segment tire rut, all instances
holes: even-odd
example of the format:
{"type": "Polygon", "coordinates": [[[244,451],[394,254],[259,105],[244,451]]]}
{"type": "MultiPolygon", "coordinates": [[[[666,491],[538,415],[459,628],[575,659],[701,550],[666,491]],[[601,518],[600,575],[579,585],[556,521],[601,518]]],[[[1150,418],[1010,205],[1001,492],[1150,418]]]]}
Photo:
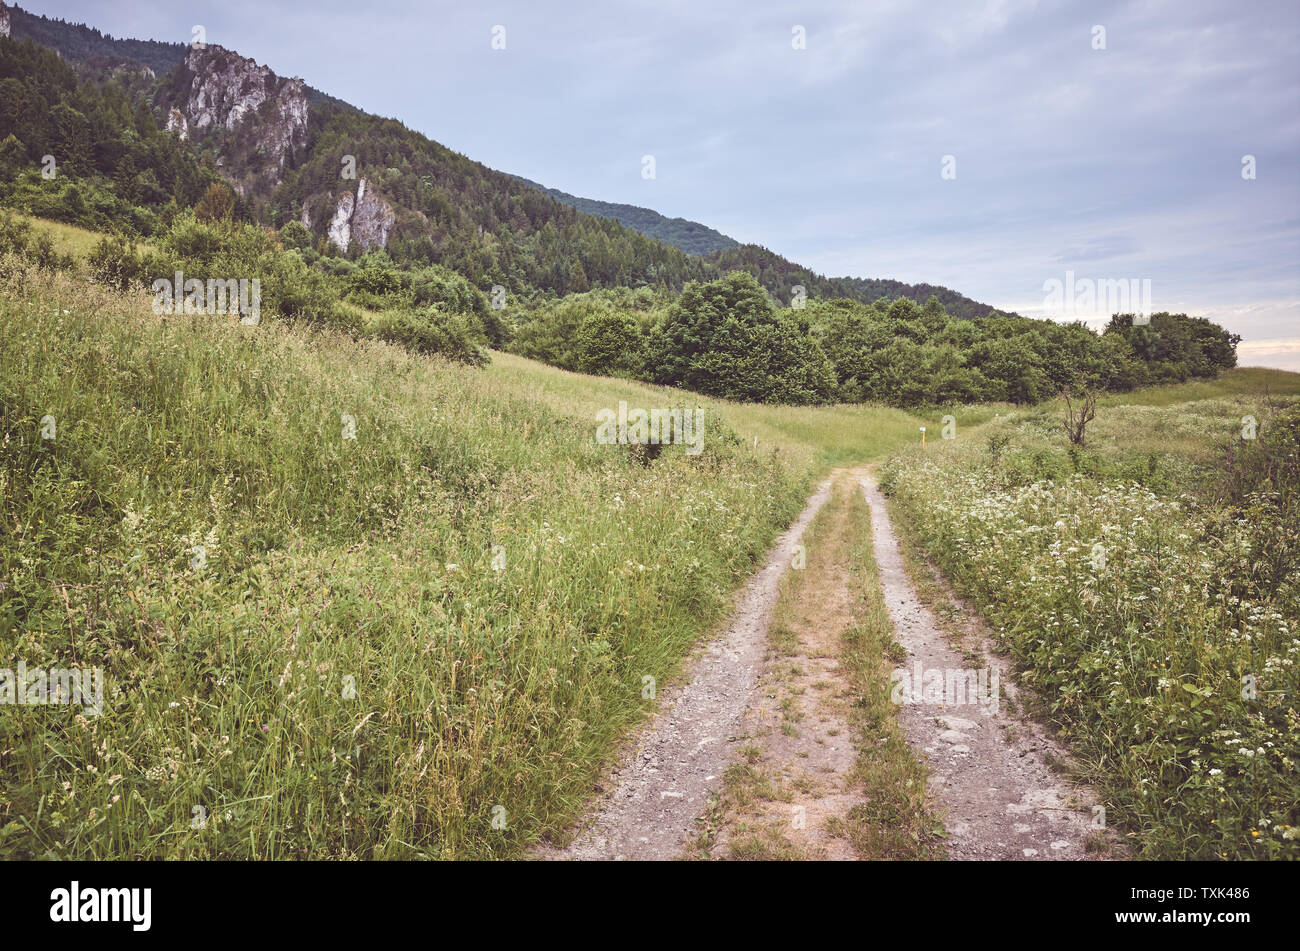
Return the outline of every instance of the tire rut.
{"type": "Polygon", "coordinates": [[[696,652],[678,681],[661,692],[659,711],[635,741],[634,750],[609,774],[605,787],[574,840],[565,848],[544,847],[536,851],[536,858],[560,860],[670,860],[679,857],[698,831],[696,820],[708,810],[711,795],[721,784],[764,661],[768,633],[779,592],[779,582],[805,530],[830,495],[832,481],[828,479],[815,491],[794,523],[780,536],[765,565],[748,580],[726,631],[696,652]]]}
{"type": "Polygon", "coordinates": [[[984,691],[976,690],[974,703],[970,692],[948,678],[956,670],[963,679],[975,672],[962,654],[953,649],[937,616],[921,601],[907,573],[883,497],[873,476],[863,471],[860,483],[871,508],[873,543],[881,588],[898,640],[908,654],[900,716],[907,739],[926,759],[931,771],[928,788],[945,820],[949,858],[961,860],[1032,860],[1089,859],[1099,857],[1088,849],[1096,795],[1085,786],[1072,783],[1052,770],[1048,760],[1065,761],[1067,753],[1029,718],[1012,714],[1000,697],[1015,697],[1015,690],[1003,674],[1011,665],[993,651],[987,636],[980,637],[983,656],[989,659],[984,691]],[[940,671],[953,687],[926,689],[928,671],[940,671]]]}

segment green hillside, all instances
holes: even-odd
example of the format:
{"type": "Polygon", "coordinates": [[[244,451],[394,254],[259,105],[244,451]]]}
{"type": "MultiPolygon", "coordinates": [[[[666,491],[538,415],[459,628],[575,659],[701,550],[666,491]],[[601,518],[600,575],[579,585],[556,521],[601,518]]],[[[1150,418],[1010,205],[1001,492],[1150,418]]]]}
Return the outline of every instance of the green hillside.
{"type": "Polygon", "coordinates": [[[525,185],[544,192],[559,201],[585,213],[613,219],[641,233],[696,255],[706,255],[715,251],[739,246],[739,242],[704,225],[681,218],[668,218],[650,209],[637,206],[582,198],[520,178],[525,185]]]}

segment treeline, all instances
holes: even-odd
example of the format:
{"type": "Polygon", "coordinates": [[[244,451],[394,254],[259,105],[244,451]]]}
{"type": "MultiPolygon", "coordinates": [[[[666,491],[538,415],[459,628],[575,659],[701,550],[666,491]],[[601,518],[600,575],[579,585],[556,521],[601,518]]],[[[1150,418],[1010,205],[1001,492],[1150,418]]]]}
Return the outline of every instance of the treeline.
{"type": "Polygon", "coordinates": [[[633,205],[583,198],[521,178],[521,182],[585,213],[613,219],[642,234],[674,246],[690,254],[703,256],[722,249],[738,247],[740,242],[700,223],[681,218],[669,218],[651,209],[633,205]]]}
{"type": "Polygon", "coordinates": [[[523,355],[582,372],[626,376],[729,399],[794,404],[874,401],[902,407],[997,401],[1032,403],[1057,395],[1065,386],[1084,385],[1111,391],[1212,376],[1236,364],[1235,347],[1240,338],[1205,319],[1159,312],[1141,324],[1131,315],[1116,315],[1101,335],[1083,325],[998,315],[974,321],[950,315],[935,296],[921,306],[905,297],[865,305],[851,300],[811,300],[801,309],[779,306],[751,274],[738,272],[713,282],[692,284],[670,302],[650,294],[592,292],[542,304],[521,318],[511,346],[523,355]]]}
{"type": "Polygon", "coordinates": [[[158,127],[152,108],[144,100],[133,106],[124,89],[116,83],[80,82],[74,70],[55,53],[31,42],[0,38],[0,203],[34,215],[99,230],[121,229],[139,235],[150,235],[182,209],[192,206],[218,178],[216,170],[202,165],[188,148],[158,127]]]}
{"type": "Polygon", "coordinates": [[[754,245],[743,245],[707,256],[708,263],[721,274],[742,271],[750,274],[782,305],[789,305],[795,297],[795,286],[803,286],[806,296],[827,299],[840,298],[869,304],[882,298],[907,298],[921,305],[932,297],[939,301],[951,316],[968,319],[983,318],[996,311],[988,305],[982,304],[948,288],[924,283],[914,285],[894,280],[841,277],[830,278],[819,275],[765,248],[754,245]]]}

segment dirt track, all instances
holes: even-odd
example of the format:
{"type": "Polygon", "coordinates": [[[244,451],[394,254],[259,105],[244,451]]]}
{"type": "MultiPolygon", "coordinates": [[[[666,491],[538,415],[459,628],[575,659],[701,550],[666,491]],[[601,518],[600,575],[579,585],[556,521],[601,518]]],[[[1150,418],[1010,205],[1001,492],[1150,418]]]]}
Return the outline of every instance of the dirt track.
{"type": "MultiPolygon", "coordinates": [[[[765,566],[748,581],[728,629],[699,650],[686,666],[682,680],[662,693],[659,711],[610,774],[587,819],[569,847],[539,849],[538,858],[668,860],[680,857],[701,830],[697,820],[705,814],[728,766],[737,760],[738,738],[771,716],[772,678],[785,675],[767,649],[767,638],[779,592],[779,580],[806,528],[829,497],[832,481],[827,479],[810,498],[804,510],[775,546],[765,566]]],[[[1065,754],[1036,724],[1011,709],[1013,704],[928,698],[919,687],[899,713],[905,736],[931,769],[927,795],[945,823],[949,859],[1088,859],[1085,842],[1091,834],[1093,796],[1048,767],[1050,759],[1064,760],[1065,754]]],[[[874,477],[865,469],[848,474],[860,483],[871,510],[874,554],[884,597],[899,643],[907,650],[906,670],[968,671],[972,664],[954,647],[938,618],[921,600],[906,573],[898,542],[874,477]]],[[[822,719],[832,728],[806,731],[806,738],[768,744],[780,762],[773,765],[788,776],[806,768],[811,757],[830,761],[830,772],[845,773],[854,753],[836,716],[822,719]]],[[[977,649],[992,670],[1006,666],[992,651],[978,623],[973,619],[964,632],[965,650],[977,649]]],[[[851,790],[835,788],[819,796],[813,821],[821,826],[828,810],[847,810],[854,799],[851,790]]],[[[807,853],[814,858],[852,858],[842,844],[823,840],[807,853]]],[[[1004,701],[1016,693],[1002,670],[997,683],[1004,701]]],[[[834,673],[833,666],[814,671],[823,678],[834,673]]]]}
{"type": "MultiPolygon", "coordinates": [[[[1087,789],[1073,785],[1047,766],[1049,756],[1063,762],[1066,753],[1034,722],[1013,712],[1007,702],[929,703],[922,688],[918,703],[903,703],[900,715],[909,744],[923,752],[931,770],[928,789],[945,821],[949,859],[1086,859],[1085,842],[1091,831],[1093,797],[1087,789]]],[[[923,670],[968,671],[973,667],[952,645],[936,615],[920,601],[906,570],[884,500],[873,477],[867,472],[859,477],[872,512],[873,544],[880,583],[899,643],[909,652],[905,669],[914,674],[917,662],[923,670]]],[[[1009,665],[994,653],[977,624],[968,631],[991,670],[998,670],[1001,697],[1015,699],[1015,690],[1006,674],[1009,665]]]]}

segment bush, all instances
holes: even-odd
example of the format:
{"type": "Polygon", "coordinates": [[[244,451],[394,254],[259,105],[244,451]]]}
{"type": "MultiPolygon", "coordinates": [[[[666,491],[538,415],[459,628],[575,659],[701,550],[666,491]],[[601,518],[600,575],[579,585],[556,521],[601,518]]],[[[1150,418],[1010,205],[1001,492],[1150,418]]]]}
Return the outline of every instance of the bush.
{"type": "Polygon", "coordinates": [[[415,270],[411,276],[410,286],[414,303],[418,306],[440,303],[447,311],[474,316],[482,327],[487,341],[493,347],[503,347],[510,339],[510,329],[502,319],[500,312],[490,308],[483,293],[461,275],[440,267],[432,266],[415,270]]]}
{"type": "Polygon", "coordinates": [[[611,309],[605,308],[588,315],[579,327],[576,340],[576,369],[586,373],[605,375],[621,374],[635,376],[642,372],[644,360],[644,338],[639,324],[629,314],[611,309]]]}
{"type": "Polygon", "coordinates": [[[208,186],[207,190],[194,209],[195,216],[200,222],[212,223],[232,220],[235,215],[235,197],[233,191],[226,185],[214,182],[208,186]]]}
{"type": "Polygon", "coordinates": [[[349,277],[356,268],[354,263],[344,258],[321,254],[317,247],[316,252],[319,258],[317,266],[321,272],[333,277],[349,277]]]}
{"type": "Polygon", "coordinates": [[[397,270],[387,255],[381,252],[370,252],[360,259],[356,268],[348,277],[349,296],[364,306],[383,306],[381,298],[402,293],[410,278],[397,270]]]}
{"type": "Polygon", "coordinates": [[[295,252],[285,252],[276,255],[266,266],[250,273],[262,278],[262,299],[265,306],[287,318],[301,320],[313,325],[332,328],[355,336],[361,335],[362,322],[355,310],[342,303],[337,287],[331,279],[307,266],[295,252]]]}
{"type": "Polygon", "coordinates": [[[112,235],[103,237],[94,247],[86,259],[92,281],[122,290],[148,286],[157,275],[156,261],[151,254],[137,252],[133,242],[121,236],[112,235]]]}
{"type": "Polygon", "coordinates": [[[585,320],[597,311],[599,305],[586,295],[572,295],[563,299],[542,305],[516,332],[514,340],[515,351],[528,358],[542,361],[567,370],[578,370],[577,336],[585,320]]]}
{"type": "Polygon", "coordinates": [[[476,328],[470,319],[463,315],[446,313],[434,306],[420,311],[400,310],[386,311],[373,323],[371,335],[388,342],[398,344],[412,351],[427,354],[436,354],[452,361],[472,366],[485,366],[489,361],[487,354],[474,340],[476,328]]]}

